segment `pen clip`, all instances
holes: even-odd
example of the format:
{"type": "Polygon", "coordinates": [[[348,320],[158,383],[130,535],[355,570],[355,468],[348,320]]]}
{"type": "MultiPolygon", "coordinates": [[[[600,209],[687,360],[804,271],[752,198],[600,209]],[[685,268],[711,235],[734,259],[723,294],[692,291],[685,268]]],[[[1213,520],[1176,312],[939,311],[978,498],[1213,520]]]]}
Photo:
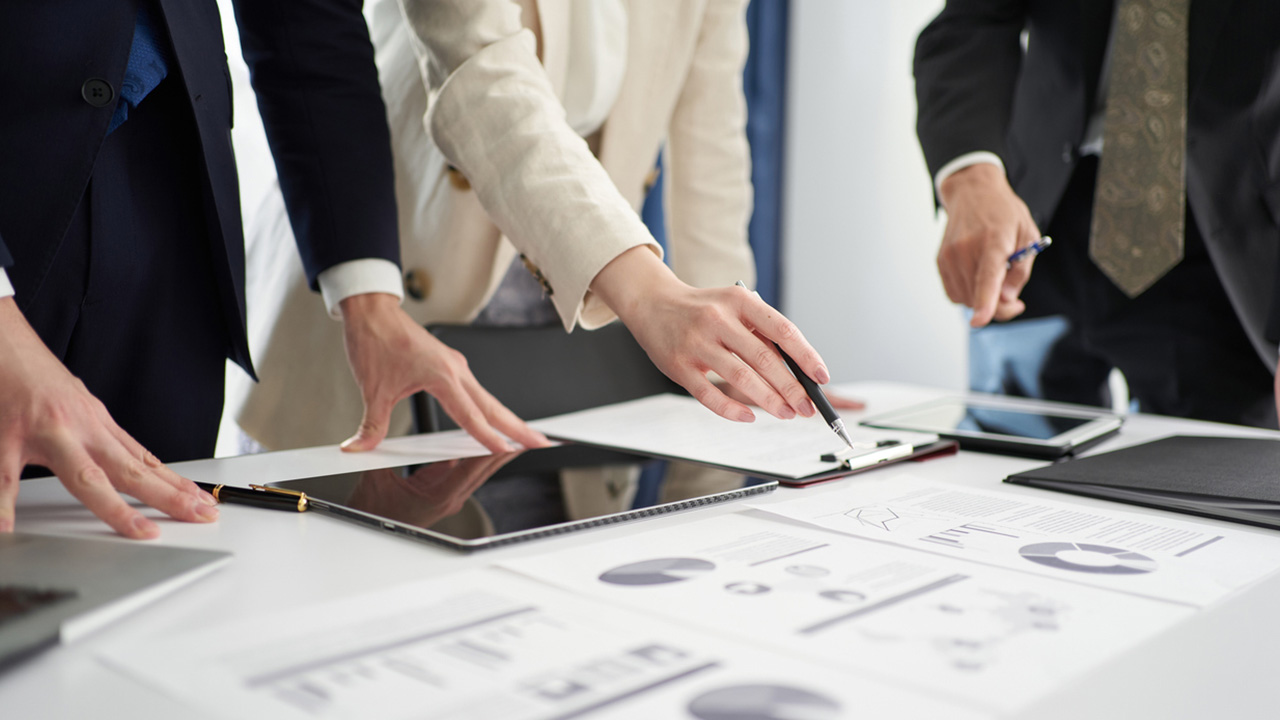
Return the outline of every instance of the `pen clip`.
{"type": "Polygon", "coordinates": [[[309,500],[307,496],[304,492],[288,489],[278,488],[262,485],[250,484],[249,487],[254,490],[266,493],[271,493],[288,496],[298,497],[297,507],[298,511],[302,512],[308,509],[309,504],[309,500]]]}

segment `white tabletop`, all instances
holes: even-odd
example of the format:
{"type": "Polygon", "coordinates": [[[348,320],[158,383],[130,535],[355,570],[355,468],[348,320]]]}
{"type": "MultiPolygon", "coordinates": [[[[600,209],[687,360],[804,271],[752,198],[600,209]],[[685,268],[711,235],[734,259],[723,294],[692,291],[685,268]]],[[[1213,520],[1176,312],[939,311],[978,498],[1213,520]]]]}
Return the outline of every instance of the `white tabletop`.
{"type": "MultiPolygon", "coordinates": [[[[387,535],[322,515],[281,513],[240,506],[223,506],[220,521],[211,525],[194,525],[161,520],[163,544],[232,551],[236,559],[224,569],[75,644],[54,648],[0,675],[0,716],[7,718],[166,718],[195,716],[193,710],[101,664],[94,653],[127,639],[167,635],[225,619],[320,602],[583,542],[586,538],[616,538],[737,509],[729,503],[466,555],[387,535]]],[[[1192,619],[1068,682],[1017,717],[1036,718],[1271,718],[1280,713],[1280,575],[1274,575],[1195,615],[1192,619]]],[[[455,432],[390,440],[376,452],[351,456],[331,447],[184,463],[174,467],[191,479],[240,485],[478,454],[481,447],[455,432]]],[[[115,537],[52,479],[23,481],[18,502],[18,530],[103,538],[115,537]]],[[[862,477],[888,478],[900,472],[931,480],[1028,495],[1043,492],[1000,483],[1006,475],[1043,464],[1037,461],[962,451],[958,456],[890,467],[862,477]]],[[[1120,435],[1096,449],[1107,450],[1172,434],[1280,436],[1239,427],[1139,415],[1130,417],[1120,435]]],[[[844,386],[841,392],[868,400],[868,412],[876,413],[948,394],[939,390],[888,383],[863,383],[844,386]]],[[[781,489],[757,502],[775,502],[859,481],[854,477],[809,489],[781,489]]],[[[1073,497],[1072,502],[1115,508],[1113,504],[1073,497]]],[[[1125,508],[1130,511],[1188,519],[1158,511],[1125,508]]],[[[1202,523],[1240,529],[1233,525],[1202,519],[1202,523]]]]}

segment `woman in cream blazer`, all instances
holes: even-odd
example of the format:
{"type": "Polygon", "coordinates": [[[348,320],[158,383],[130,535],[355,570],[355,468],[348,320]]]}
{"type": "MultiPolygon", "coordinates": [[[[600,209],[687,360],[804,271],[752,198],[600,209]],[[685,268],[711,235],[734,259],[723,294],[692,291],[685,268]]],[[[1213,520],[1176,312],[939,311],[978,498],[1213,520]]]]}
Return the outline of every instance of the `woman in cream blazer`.
{"type": "MultiPolygon", "coordinates": [[[[755,278],[747,235],[752,199],[742,75],[747,49],[744,0],[524,0],[382,0],[372,11],[371,26],[393,140],[407,311],[419,323],[470,322],[485,308],[517,256],[542,285],[566,330],[600,327],[617,317],[591,289],[592,281],[608,263],[638,245],[662,253],[637,216],[663,151],[669,264],[680,279],[695,287],[723,287],[755,278]],[[584,140],[566,122],[564,104],[584,95],[607,101],[602,125],[584,140]],[[592,56],[575,42],[616,53],[624,65],[611,83],[608,71],[582,73],[570,64],[592,56]],[[621,16],[599,10],[613,2],[621,16]],[[585,13],[578,3],[602,3],[585,13]]],[[[250,307],[266,311],[250,318],[250,333],[261,381],[256,387],[229,390],[238,425],[267,449],[338,443],[360,419],[362,404],[344,360],[341,328],[313,298],[297,263],[279,191],[266,200],[249,235],[250,307]]],[[[411,420],[403,402],[392,415],[391,434],[406,433],[411,420]]]]}

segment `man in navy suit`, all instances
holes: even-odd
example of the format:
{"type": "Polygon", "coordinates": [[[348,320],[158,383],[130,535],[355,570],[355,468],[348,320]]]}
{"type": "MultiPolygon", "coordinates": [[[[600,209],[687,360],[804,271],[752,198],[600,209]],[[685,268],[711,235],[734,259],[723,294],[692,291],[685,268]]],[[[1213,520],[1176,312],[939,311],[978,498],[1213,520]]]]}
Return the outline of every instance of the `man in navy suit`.
{"type": "MultiPolygon", "coordinates": [[[[244,254],[236,172],[230,137],[232,105],[219,13],[214,0],[120,0],[113,2],[19,0],[0,5],[0,76],[7,98],[0,119],[0,531],[12,530],[19,477],[26,466],[47,466],[84,503],[123,536],[155,537],[159,528],[118,496],[118,489],[181,520],[210,521],[217,515],[213,499],[161,463],[211,456],[222,407],[224,362],[228,357],[253,374],[245,335],[244,254]]],[[[492,450],[508,447],[500,432],[529,446],[545,442],[479,386],[458,354],[436,341],[402,311],[390,141],[360,0],[252,0],[235,4],[242,42],[306,271],[331,311],[344,322],[349,359],[367,404],[364,421],[345,449],[369,449],[383,439],[392,405],[419,389],[437,396],[451,416],[492,450]]]]}

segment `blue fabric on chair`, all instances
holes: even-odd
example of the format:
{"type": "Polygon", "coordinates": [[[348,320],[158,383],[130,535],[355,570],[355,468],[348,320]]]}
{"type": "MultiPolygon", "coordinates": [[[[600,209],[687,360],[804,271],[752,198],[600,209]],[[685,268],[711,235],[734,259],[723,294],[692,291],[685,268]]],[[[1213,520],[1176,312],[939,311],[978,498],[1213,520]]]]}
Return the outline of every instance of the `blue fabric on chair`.
{"type": "Polygon", "coordinates": [[[141,102],[168,75],[168,66],[171,59],[168,40],[156,26],[154,13],[145,2],[139,8],[125,73],[117,104],[108,129],[108,135],[126,121],[130,110],[137,107],[141,102]]]}
{"type": "Polygon", "coordinates": [[[1068,323],[1062,316],[1047,316],[1039,318],[998,323],[971,330],[969,336],[969,390],[976,392],[1042,399],[1045,397],[1041,384],[1041,372],[1050,349],[1067,330],[1068,323]]]}

